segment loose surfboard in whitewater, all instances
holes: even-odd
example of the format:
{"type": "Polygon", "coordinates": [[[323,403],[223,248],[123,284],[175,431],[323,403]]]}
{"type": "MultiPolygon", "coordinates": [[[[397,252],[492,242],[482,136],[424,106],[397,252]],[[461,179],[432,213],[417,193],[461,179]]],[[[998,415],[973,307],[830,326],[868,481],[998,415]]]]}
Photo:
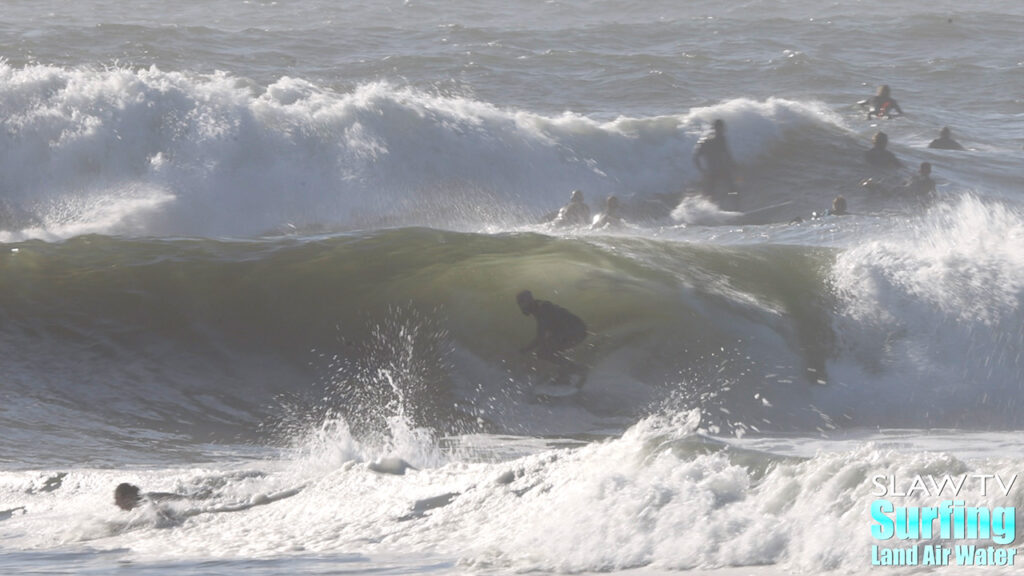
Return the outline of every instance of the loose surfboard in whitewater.
{"type": "MultiPolygon", "coordinates": [[[[776,222],[788,222],[791,218],[793,201],[785,201],[757,208],[743,212],[724,209],[720,206],[718,201],[712,200],[696,191],[685,196],[671,214],[672,218],[676,221],[691,225],[714,226],[750,225],[765,224],[776,222]]],[[[721,203],[734,206],[738,201],[734,194],[721,203]]]]}

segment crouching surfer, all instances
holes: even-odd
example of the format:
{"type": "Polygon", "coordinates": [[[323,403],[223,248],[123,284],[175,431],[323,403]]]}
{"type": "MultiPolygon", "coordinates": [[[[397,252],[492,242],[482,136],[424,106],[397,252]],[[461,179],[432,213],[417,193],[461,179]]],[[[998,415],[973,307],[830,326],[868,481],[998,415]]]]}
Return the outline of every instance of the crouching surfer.
{"type": "Polygon", "coordinates": [[[586,326],[582,319],[562,307],[545,300],[535,299],[529,290],[523,290],[517,294],[516,300],[522,313],[527,316],[533,316],[536,321],[536,337],[520,351],[525,354],[532,351],[540,358],[557,366],[559,370],[557,384],[571,384],[571,376],[576,375],[577,379],[574,385],[578,388],[582,387],[587,377],[587,368],[567,358],[563,353],[581,343],[587,336],[586,326]]]}

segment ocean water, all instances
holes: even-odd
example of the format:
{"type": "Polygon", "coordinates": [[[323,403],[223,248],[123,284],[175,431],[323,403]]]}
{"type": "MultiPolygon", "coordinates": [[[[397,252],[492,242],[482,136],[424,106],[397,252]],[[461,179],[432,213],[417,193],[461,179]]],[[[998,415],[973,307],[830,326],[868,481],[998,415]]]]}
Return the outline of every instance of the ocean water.
{"type": "Polygon", "coordinates": [[[1024,51],[1024,6],[1009,2],[855,2],[397,1],[355,4],[323,1],[48,2],[8,0],[0,21],[0,572],[53,574],[648,573],[719,574],[1014,573],[1019,567],[873,566],[873,547],[996,545],[991,538],[877,539],[871,507],[881,497],[901,506],[938,506],[954,493],[915,488],[914,479],[964,482],[956,498],[975,508],[1024,506],[1024,465],[1024,51]],[[518,352],[535,328],[515,307],[515,292],[527,288],[583,317],[591,333],[573,356],[591,370],[585,388],[572,398],[543,399],[532,392],[551,370],[518,352]],[[738,211],[726,211],[700,196],[691,152],[716,118],[726,121],[729,145],[740,167],[738,211]],[[579,188],[594,211],[612,194],[622,200],[626,223],[616,229],[558,228],[543,222],[579,188]],[[926,207],[862,185],[867,178],[896,190],[926,161],[932,164],[938,200],[926,207]],[[122,512],[112,502],[121,481],[181,496],[122,512]],[[876,132],[887,132],[902,169],[875,173],[862,158],[876,132]],[[869,121],[857,103],[888,83],[905,115],[869,121]],[[926,148],[946,125],[966,151],[926,148]],[[840,193],[853,214],[820,217],[840,193]]]}

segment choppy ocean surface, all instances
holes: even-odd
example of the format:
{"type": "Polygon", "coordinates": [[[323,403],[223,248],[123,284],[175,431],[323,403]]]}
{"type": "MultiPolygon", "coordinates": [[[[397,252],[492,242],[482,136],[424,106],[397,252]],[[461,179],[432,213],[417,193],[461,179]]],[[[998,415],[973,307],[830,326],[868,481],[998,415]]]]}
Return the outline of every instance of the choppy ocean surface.
{"type": "MultiPolygon", "coordinates": [[[[1024,470],[1024,106],[1024,6],[1009,2],[732,2],[524,1],[340,3],[321,1],[4,2],[0,27],[0,572],[62,574],[618,573],[859,574],[871,573],[873,478],[1011,476],[1024,470]],[[570,398],[538,399],[544,368],[518,352],[535,331],[513,298],[524,287],[581,315],[592,334],[573,356],[591,368],[584,390],[570,398]],[[715,118],[722,118],[740,171],[739,212],[724,211],[700,196],[692,152],[715,118]],[[625,224],[617,229],[559,228],[542,222],[579,188],[595,212],[611,194],[624,205],[625,224]],[[868,177],[895,191],[926,161],[932,164],[938,199],[928,207],[861,184],[868,177]],[[113,488],[122,481],[182,498],[125,512],[113,506],[113,488]],[[888,83],[905,115],[868,121],[858,103],[888,83]],[[905,167],[885,173],[873,171],[862,158],[879,129],[905,167]],[[948,125],[965,152],[926,147],[948,125]],[[839,193],[847,198],[852,215],[820,217],[839,193]]],[[[971,506],[1024,506],[1024,483],[1005,491],[964,491],[971,506]]],[[[1013,573],[1008,565],[973,572],[1013,573]]]]}

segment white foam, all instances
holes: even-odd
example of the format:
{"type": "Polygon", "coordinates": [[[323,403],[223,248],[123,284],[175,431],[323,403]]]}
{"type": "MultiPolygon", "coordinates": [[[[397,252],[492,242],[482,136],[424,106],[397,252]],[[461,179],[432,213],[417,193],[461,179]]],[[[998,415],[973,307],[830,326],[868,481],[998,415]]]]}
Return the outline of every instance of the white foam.
{"type": "MultiPolygon", "coordinates": [[[[814,448],[807,460],[730,450],[697,435],[699,412],[645,418],[617,440],[557,447],[522,438],[523,453],[498,462],[465,457],[436,467],[409,471],[403,476],[383,475],[350,463],[310,468],[286,460],[239,467],[220,464],[204,468],[139,471],[75,470],[52,492],[39,492],[43,477],[35,472],[0,473],[0,510],[23,505],[25,510],[0,523],[0,537],[15,548],[101,551],[119,560],[141,565],[214,557],[223,561],[286,556],[295,560],[343,552],[378,559],[401,556],[413,565],[443,562],[465,567],[521,571],[610,571],[634,568],[666,570],[769,566],[773,569],[814,573],[833,570],[856,574],[870,572],[869,506],[876,474],[909,479],[918,474],[998,473],[1010,479],[1022,461],[1006,451],[976,459],[956,454],[961,434],[947,437],[941,453],[912,441],[925,435],[862,438],[836,444],[790,439],[814,448]],[[111,487],[124,480],[152,489],[191,494],[191,500],[163,510],[145,507],[126,514],[111,504],[111,487]]],[[[985,497],[972,492],[971,505],[1012,505],[1015,495],[1005,498],[994,488],[985,497]]],[[[985,443],[1012,441],[1011,435],[988,435],[985,443]]],[[[518,444],[514,437],[494,440],[504,447],[518,444]]],[[[761,439],[761,447],[782,440],[761,439]]]]}
{"type": "Polygon", "coordinates": [[[960,422],[984,427],[1020,424],[1018,405],[1020,375],[1024,372],[1022,314],[1024,295],[1024,219],[1019,212],[1004,205],[966,196],[893,230],[883,238],[865,242],[840,254],[831,275],[841,310],[835,328],[841,344],[841,358],[832,365],[840,381],[856,385],[842,394],[847,413],[859,413],[858,419],[922,426],[960,422]],[[887,399],[884,403],[868,402],[876,393],[887,399]]]}
{"type": "Polygon", "coordinates": [[[706,197],[698,195],[685,197],[671,213],[672,218],[678,222],[694,225],[718,225],[727,223],[734,220],[742,214],[740,213],[723,210],[714,202],[706,197]]]}
{"type": "Polygon", "coordinates": [[[694,145],[713,116],[726,119],[734,154],[741,163],[753,164],[795,129],[841,122],[821,105],[774,99],[762,102],[740,99],[674,116],[598,120],[574,113],[552,116],[495,106],[466,97],[437,95],[384,83],[367,83],[343,94],[299,78],[283,77],[263,88],[226,73],[195,75],[158,70],[63,68],[35,65],[16,68],[0,62],[0,99],[10,132],[0,169],[6,176],[6,199],[40,216],[45,234],[61,237],[90,232],[160,235],[250,235],[303,227],[369,227],[392,224],[469,225],[479,228],[507,222],[528,223],[562,204],[569,190],[581,187],[593,203],[612,193],[626,198],[679,193],[698,176],[690,159],[694,145]],[[97,199],[119,197],[123,202],[113,207],[97,199]],[[109,208],[114,215],[99,219],[95,211],[109,208]],[[149,191],[160,191],[157,204],[149,191]]]}

